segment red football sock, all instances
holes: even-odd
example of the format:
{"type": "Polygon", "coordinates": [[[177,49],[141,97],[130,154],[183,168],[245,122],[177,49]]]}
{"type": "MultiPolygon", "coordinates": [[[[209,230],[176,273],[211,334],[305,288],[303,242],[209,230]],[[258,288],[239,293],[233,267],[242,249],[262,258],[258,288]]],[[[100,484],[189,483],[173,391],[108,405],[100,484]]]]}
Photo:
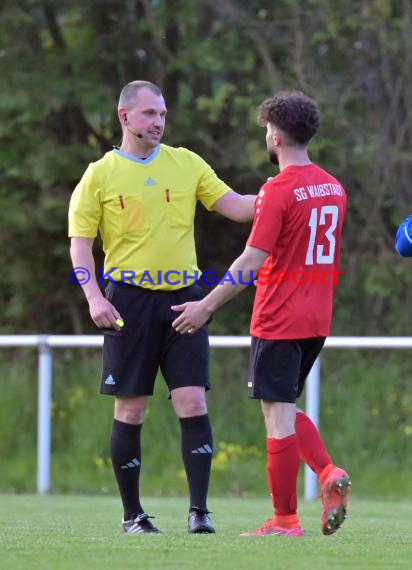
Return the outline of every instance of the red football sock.
{"type": "Polygon", "coordinates": [[[331,458],[317,428],[313,423],[308,416],[301,412],[296,413],[296,421],[295,426],[300,456],[303,461],[319,476],[322,470],[328,465],[333,463],[331,458]]]}
{"type": "Polygon", "coordinates": [[[299,469],[299,453],[296,434],[281,439],[271,438],[267,438],[267,471],[269,486],[275,511],[275,517],[291,515],[296,514],[297,508],[297,481],[299,469]]]}
{"type": "Polygon", "coordinates": [[[292,514],[294,515],[286,515],[284,516],[280,515],[276,515],[275,519],[275,524],[276,526],[280,526],[282,528],[293,529],[297,527],[300,527],[300,522],[299,518],[297,514],[292,514]]]}

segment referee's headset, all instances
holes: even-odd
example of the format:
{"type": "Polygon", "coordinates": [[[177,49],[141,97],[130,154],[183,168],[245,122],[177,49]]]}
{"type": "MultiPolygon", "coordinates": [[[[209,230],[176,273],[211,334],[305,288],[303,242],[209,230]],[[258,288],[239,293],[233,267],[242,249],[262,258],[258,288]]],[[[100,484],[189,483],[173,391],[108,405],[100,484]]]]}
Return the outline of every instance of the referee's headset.
{"type": "Polygon", "coordinates": [[[127,125],[128,121],[126,113],[123,120],[124,124],[129,132],[138,138],[141,139],[143,138],[143,136],[142,134],[133,132],[127,125]]]}

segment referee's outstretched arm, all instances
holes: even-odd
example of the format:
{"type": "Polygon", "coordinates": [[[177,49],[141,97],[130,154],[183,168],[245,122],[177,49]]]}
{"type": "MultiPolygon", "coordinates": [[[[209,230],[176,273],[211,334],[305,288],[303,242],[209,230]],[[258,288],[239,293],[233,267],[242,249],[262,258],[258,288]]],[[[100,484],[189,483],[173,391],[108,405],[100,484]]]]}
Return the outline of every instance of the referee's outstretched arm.
{"type": "Polygon", "coordinates": [[[410,214],[400,225],[397,231],[396,238],[396,242],[395,246],[397,251],[401,256],[406,257],[412,257],[412,214],[410,214]]]}

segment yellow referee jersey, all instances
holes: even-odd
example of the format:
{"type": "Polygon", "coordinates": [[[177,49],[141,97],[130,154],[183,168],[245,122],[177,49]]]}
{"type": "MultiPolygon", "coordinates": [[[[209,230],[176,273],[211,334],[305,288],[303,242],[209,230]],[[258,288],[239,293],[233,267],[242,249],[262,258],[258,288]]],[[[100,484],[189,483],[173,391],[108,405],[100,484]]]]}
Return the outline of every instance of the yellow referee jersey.
{"type": "Polygon", "coordinates": [[[194,241],[194,223],[195,207],[198,199],[209,210],[230,188],[219,179],[211,167],[198,155],[184,148],[175,148],[161,144],[145,159],[139,159],[116,149],[107,153],[98,161],[90,164],[72,195],[69,210],[69,237],[81,237],[94,238],[100,230],[105,256],[104,274],[114,280],[156,290],[174,290],[191,284],[195,281],[186,278],[199,274],[194,241]]]}

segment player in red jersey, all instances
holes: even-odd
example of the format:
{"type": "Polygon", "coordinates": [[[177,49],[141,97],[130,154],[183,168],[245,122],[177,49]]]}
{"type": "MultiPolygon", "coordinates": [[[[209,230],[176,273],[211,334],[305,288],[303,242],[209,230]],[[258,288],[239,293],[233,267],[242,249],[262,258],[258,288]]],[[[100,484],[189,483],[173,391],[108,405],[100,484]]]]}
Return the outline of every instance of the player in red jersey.
{"type": "Polygon", "coordinates": [[[324,534],[333,534],[346,518],[347,498],[351,482],[347,473],[335,466],[316,428],[309,418],[295,406],[303,389],[306,378],[322,348],[331,326],[333,295],[339,269],[340,240],[346,204],[346,194],[341,184],[330,174],[309,160],[307,144],[317,131],[319,119],[316,103],[299,91],[282,92],[262,103],[258,111],[259,122],[267,127],[266,142],[271,162],[279,165],[281,172],[262,186],[255,204],[254,223],[245,250],[230,268],[230,275],[200,302],[188,303],[171,308],[182,313],[172,324],[178,332],[193,334],[209,319],[213,312],[238,294],[246,287],[243,274],[260,270],[251,324],[252,341],[248,384],[250,397],[261,400],[267,435],[267,474],[274,507],[274,516],[258,529],[245,534],[249,536],[276,534],[290,536],[303,536],[298,516],[296,489],[300,457],[318,474],[322,489],[323,503],[321,525],[324,534]]]}

